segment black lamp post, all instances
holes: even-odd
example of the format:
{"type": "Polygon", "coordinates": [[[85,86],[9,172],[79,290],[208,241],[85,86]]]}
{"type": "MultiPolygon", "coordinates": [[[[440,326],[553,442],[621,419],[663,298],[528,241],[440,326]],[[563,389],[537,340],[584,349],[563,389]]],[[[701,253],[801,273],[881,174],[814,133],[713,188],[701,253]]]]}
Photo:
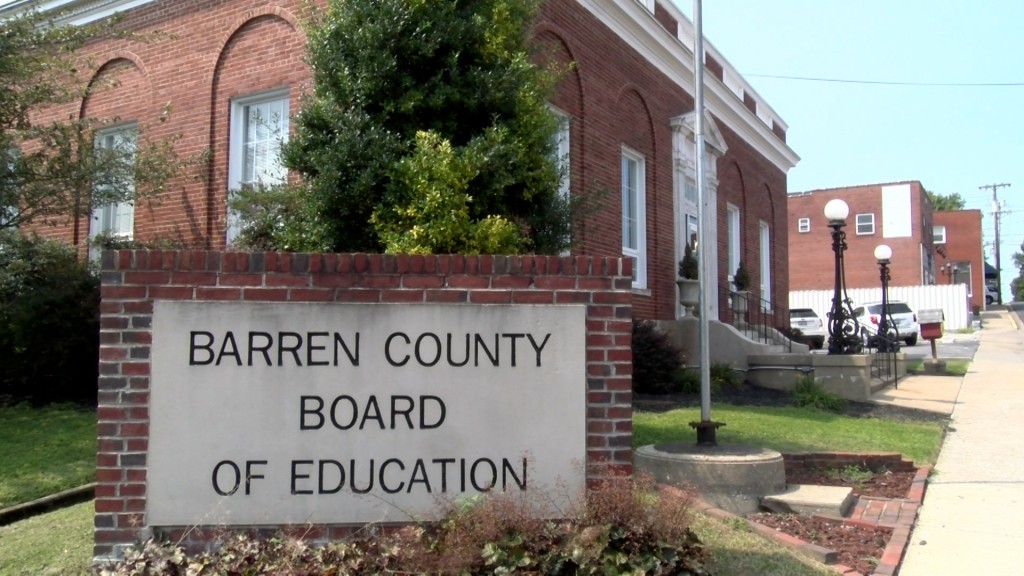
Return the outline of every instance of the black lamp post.
{"type": "Polygon", "coordinates": [[[846,219],[849,213],[849,206],[842,199],[834,199],[825,204],[824,213],[831,229],[832,247],[835,257],[835,272],[834,291],[831,309],[828,314],[828,326],[829,338],[828,355],[857,354],[862,351],[863,345],[860,334],[859,324],[853,314],[849,298],[846,295],[843,253],[847,247],[843,228],[846,224],[846,219]]]}
{"type": "Polygon", "coordinates": [[[889,322],[888,299],[887,290],[890,277],[889,266],[892,255],[892,249],[888,246],[883,244],[876,247],[874,254],[879,266],[880,276],[882,287],[881,315],[876,338],[878,352],[899,352],[899,344],[897,340],[897,335],[890,331],[891,326],[889,322]]]}

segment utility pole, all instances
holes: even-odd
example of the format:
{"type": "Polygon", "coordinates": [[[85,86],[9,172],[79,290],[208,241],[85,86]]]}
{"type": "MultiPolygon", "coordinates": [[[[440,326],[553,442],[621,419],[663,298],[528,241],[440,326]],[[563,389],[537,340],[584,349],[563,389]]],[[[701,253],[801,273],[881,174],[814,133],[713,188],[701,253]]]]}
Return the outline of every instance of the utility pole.
{"type": "MultiPolygon", "coordinates": [[[[1007,183],[1001,183],[999,184],[991,184],[979,186],[980,190],[991,189],[992,195],[992,211],[995,225],[994,252],[998,286],[997,291],[998,299],[998,303],[1002,305],[1002,291],[1000,245],[1000,223],[1001,209],[997,195],[997,189],[1011,186],[1007,183]]],[[[982,273],[984,276],[984,269],[982,273]]]]}

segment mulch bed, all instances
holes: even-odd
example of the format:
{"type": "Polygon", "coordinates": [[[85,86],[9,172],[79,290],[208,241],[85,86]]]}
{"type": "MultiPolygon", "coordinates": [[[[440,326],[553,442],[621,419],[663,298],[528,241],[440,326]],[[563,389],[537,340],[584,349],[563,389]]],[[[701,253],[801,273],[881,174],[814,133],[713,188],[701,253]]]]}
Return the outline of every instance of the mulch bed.
{"type": "Polygon", "coordinates": [[[842,521],[792,514],[775,514],[765,513],[750,515],[748,519],[808,542],[834,550],[838,557],[838,563],[854,569],[863,575],[873,574],[877,565],[881,559],[892,533],[891,528],[868,528],[860,526],[843,525],[842,521]]]}
{"type": "Polygon", "coordinates": [[[787,466],[786,479],[788,484],[800,484],[826,486],[846,486],[852,488],[855,495],[876,498],[900,499],[907,497],[916,471],[884,471],[873,474],[870,478],[865,480],[851,475],[844,475],[843,470],[830,470],[818,468],[801,468],[791,469],[787,466]]]}
{"type": "MultiPolygon", "coordinates": [[[[883,527],[872,528],[846,525],[840,520],[794,514],[767,513],[749,514],[748,519],[808,542],[834,550],[838,556],[838,563],[852,568],[865,575],[872,574],[881,559],[892,533],[892,529],[883,527]]],[[[844,474],[842,470],[834,470],[812,467],[787,467],[786,476],[788,484],[802,484],[850,487],[856,496],[896,499],[907,498],[915,473],[911,471],[880,471],[867,478],[854,474],[844,474]]]]}

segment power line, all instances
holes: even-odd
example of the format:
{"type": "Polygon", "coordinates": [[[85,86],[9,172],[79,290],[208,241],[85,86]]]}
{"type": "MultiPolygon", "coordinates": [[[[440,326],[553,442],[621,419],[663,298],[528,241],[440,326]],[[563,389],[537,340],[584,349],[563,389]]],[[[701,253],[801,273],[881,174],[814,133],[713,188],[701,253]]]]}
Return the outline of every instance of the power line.
{"type": "Polygon", "coordinates": [[[880,85],[929,87],[1017,87],[1024,86],[1024,82],[959,83],[955,82],[917,82],[850,79],[782,75],[763,74],[744,74],[745,77],[750,77],[817,82],[880,85]]]}

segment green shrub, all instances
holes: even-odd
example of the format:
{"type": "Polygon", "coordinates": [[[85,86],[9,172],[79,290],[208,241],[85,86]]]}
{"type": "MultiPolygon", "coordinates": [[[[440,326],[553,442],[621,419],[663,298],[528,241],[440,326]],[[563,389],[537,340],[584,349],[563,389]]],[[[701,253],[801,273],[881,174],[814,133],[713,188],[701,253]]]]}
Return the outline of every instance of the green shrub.
{"type": "Polygon", "coordinates": [[[577,510],[565,511],[566,520],[544,520],[534,517],[538,503],[525,498],[496,495],[453,504],[440,521],[388,531],[369,525],[359,538],[315,547],[289,537],[258,539],[235,534],[220,544],[217,551],[191,556],[175,545],[150,542],[126,553],[123,561],[100,572],[105,576],[192,574],[198,576],[225,574],[531,574],[560,575],[595,574],[705,575],[706,550],[690,529],[693,495],[679,490],[674,494],[659,493],[651,479],[620,476],[605,480],[588,492],[577,510]]]}
{"type": "Polygon", "coordinates": [[[806,375],[799,378],[792,392],[793,402],[797,407],[809,407],[827,411],[842,412],[846,406],[846,400],[834,393],[827,391],[817,384],[812,375],[806,375]]]}
{"type": "Polygon", "coordinates": [[[634,320],[632,329],[633,383],[633,392],[651,394],[665,394],[674,391],[677,379],[677,373],[682,363],[682,351],[671,343],[667,334],[657,328],[653,322],[649,321],[634,320]]]}
{"type": "Polygon", "coordinates": [[[699,371],[691,369],[682,368],[677,370],[674,376],[674,383],[677,390],[682,393],[689,394],[695,394],[700,392],[700,376],[699,371]]]}
{"type": "Polygon", "coordinates": [[[375,209],[369,220],[388,253],[431,254],[462,253],[515,254],[521,252],[525,239],[521,237],[519,226],[507,218],[491,215],[475,220],[471,216],[470,184],[478,174],[485,158],[486,142],[479,139],[458,150],[449,140],[432,131],[417,131],[413,154],[399,161],[395,166],[393,179],[402,184],[403,195],[392,199],[391,204],[375,209]]]}
{"type": "Polygon", "coordinates": [[[36,404],[64,401],[95,403],[99,344],[99,282],[86,263],[79,261],[72,249],[57,241],[23,236],[11,231],[3,231],[0,235],[0,393],[36,404]]]}
{"type": "Polygon", "coordinates": [[[713,391],[720,391],[727,388],[743,388],[744,382],[738,371],[728,364],[716,362],[711,364],[710,371],[710,380],[713,391]]]}
{"type": "Polygon", "coordinates": [[[239,234],[233,241],[233,248],[259,250],[301,252],[323,252],[328,246],[324,237],[324,225],[312,210],[308,200],[308,187],[303,183],[274,185],[254,185],[231,191],[228,203],[230,210],[237,216],[239,224],[239,234]]]}
{"type": "MultiPolygon", "coordinates": [[[[710,367],[710,391],[714,394],[728,388],[741,388],[745,385],[739,373],[726,363],[713,363],[710,367]]],[[[673,381],[676,391],[689,394],[695,394],[700,392],[700,371],[696,369],[678,369],[674,375],[673,381]]]]}

